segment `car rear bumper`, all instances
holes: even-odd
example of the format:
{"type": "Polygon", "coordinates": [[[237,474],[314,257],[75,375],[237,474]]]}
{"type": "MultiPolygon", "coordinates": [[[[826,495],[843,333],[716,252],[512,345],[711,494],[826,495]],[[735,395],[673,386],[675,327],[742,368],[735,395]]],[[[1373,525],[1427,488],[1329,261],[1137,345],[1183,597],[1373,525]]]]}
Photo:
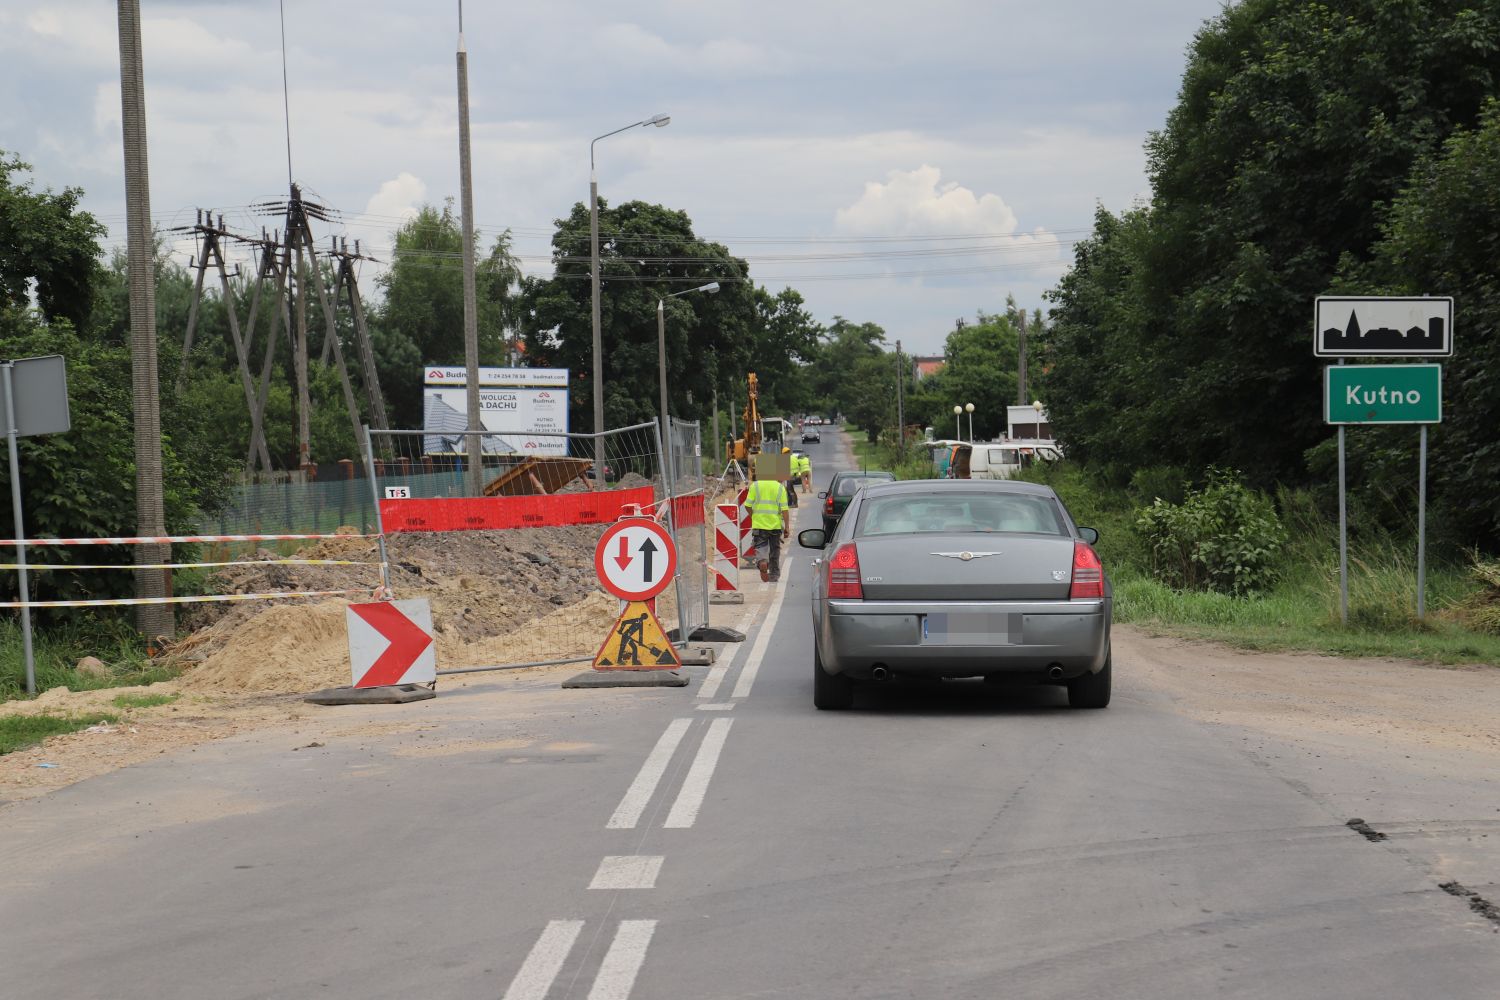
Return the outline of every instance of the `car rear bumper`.
{"type": "Polygon", "coordinates": [[[897,674],[954,677],[1012,674],[1048,676],[1049,669],[1060,666],[1063,679],[1101,670],[1109,653],[1111,601],[1107,599],[1034,602],[952,602],[916,604],[874,601],[826,601],[818,625],[817,641],[826,671],[865,680],[873,676],[877,665],[897,674]],[[924,638],[924,618],[939,615],[987,615],[995,626],[984,636],[967,634],[951,640],[928,629],[924,638]]]}

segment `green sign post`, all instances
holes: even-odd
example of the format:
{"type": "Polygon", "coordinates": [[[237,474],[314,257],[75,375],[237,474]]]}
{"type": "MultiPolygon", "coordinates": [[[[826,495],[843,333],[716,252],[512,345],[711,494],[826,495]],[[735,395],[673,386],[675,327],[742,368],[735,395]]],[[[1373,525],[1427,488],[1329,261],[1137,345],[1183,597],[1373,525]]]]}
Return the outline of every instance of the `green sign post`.
{"type": "Polygon", "coordinates": [[[1441,422],[1441,366],[1437,364],[1395,364],[1391,365],[1345,365],[1325,368],[1324,416],[1328,424],[1425,424],[1441,422]]]}

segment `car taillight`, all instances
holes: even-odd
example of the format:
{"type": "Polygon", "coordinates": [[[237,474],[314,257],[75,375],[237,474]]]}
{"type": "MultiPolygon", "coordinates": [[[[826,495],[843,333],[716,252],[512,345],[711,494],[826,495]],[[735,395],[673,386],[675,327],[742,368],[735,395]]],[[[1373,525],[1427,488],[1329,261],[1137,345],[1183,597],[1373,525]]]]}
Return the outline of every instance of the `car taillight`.
{"type": "Polygon", "coordinates": [[[824,509],[825,513],[830,514],[834,513],[834,499],[831,493],[826,499],[824,509]]]}
{"type": "Polygon", "coordinates": [[[1102,565],[1097,554],[1090,545],[1082,541],[1075,541],[1072,571],[1072,580],[1069,599],[1092,598],[1102,598],[1104,594],[1104,586],[1102,565]]]}
{"type": "Polygon", "coordinates": [[[828,562],[828,575],[827,595],[829,599],[848,599],[863,600],[863,595],[857,551],[855,544],[851,542],[843,544],[828,562]]]}

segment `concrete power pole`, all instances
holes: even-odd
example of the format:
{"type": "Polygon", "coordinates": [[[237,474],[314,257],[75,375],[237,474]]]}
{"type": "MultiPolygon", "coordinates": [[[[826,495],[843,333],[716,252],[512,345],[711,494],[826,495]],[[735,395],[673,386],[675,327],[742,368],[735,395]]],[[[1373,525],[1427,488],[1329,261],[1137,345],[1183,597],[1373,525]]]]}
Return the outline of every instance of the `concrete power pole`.
{"type": "MultiPolygon", "coordinates": [[[[121,65],[122,124],[127,220],[127,249],[130,313],[137,533],[143,536],[165,536],[158,368],[154,292],[153,230],[151,218],[139,0],[118,0],[118,30],[121,65]]],[[[173,634],[175,626],[172,606],[167,604],[137,605],[137,625],[149,640],[173,634]]],[[[139,570],[135,572],[137,597],[154,598],[169,596],[163,570],[139,570]]],[[[134,546],[137,565],[170,563],[170,548],[156,545],[134,546]]]]}
{"type": "Polygon", "coordinates": [[[904,392],[904,377],[901,342],[896,340],[896,367],[897,381],[896,390],[898,413],[898,455],[904,460],[905,454],[904,392]]]}
{"type": "Polygon", "coordinates": [[[467,57],[463,33],[462,0],[458,0],[459,30],[456,56],[457,70],[463,247],[463,307],[468,435],[466,439],[466,463],[470,496],[481,496],[483,484],[482,432],[479,374],[473,207],[467,57]]]}
{"type": "Polygon", "coordinates": [[[1024,310],[1018,310],[1017,314],[1018,334],[1018,388],[1017,405],[1028,405],[1027,392],[1026,316],[1024,310]]]}

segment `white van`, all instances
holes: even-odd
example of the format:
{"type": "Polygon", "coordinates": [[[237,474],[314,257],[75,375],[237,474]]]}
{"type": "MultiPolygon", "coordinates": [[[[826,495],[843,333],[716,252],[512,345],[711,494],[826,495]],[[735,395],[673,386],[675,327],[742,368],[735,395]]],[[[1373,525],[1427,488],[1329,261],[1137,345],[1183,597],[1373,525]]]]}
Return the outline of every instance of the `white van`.
{"type": "Polygon", "coordinates": [[[987,443],[976,443],[960,449],[955,478],[984,479],[1007,479],[1036,460],[1051,461],[1061,457],[1061,450],[1052,441],[1006,441],[987,443]]]}

